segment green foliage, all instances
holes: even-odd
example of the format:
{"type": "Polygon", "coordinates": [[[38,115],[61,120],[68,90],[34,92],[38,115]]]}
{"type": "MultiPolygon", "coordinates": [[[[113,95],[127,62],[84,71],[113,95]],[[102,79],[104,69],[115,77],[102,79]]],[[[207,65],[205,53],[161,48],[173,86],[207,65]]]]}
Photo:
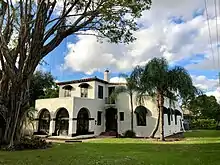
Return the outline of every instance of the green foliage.
{"type": "Polygon", "coordinates": [[[128,130],[123,133],[123,137],[128,138],[132,138],[136,137],[136,133],[135,132],[131,130],[128,130]]]}
{"type": "Polygon", "coordinates": [[[191,121],[190,125],[191,129],[216,129],[217,124],[215,120],[213,119],[195,119],[191,121]]]}
{"type": "MultiPolygon", "coordinates": [[[[188,72],[183,68],[179,66],[176,66],[171,68],[168,63],[168,61],[164,58],[154,58],[148,62],[143,70],[143,73],[141,74],[140,81],[138,96],[138,98],[143,98],[143,95],[148,95],[155,99],[156,97],[157,101],[157,106],[159,111],[158,116],[158,118],[154,129],[150,137],[154,137],[159,127],[160,127],[160,138],[161,140],[165,140],[164,135],[164,120],[160,119],[159,114],[163,114],[164,101],[166,97],[167,98],[169,99],[170,108],[174,106],[174,102],[181,99],[183,103],[189,100],[194,99],[195,95],[199,93],[195,86],[193,86],[193,83],[191,78],[188,72]]],[[[142,102],[144,100],[138,99],[142,102]]]]}
{"type": "Polygon", "coordinates": [[[34,105],[36,99],[45,98],[51,98],[58,97],[59,93],[59,90],[57,86],[56,85],[54,78],[50,72],[48,72],[36,71],[32,77],[30,81],[30,105],[34,107],[35,103],[34,105]]]}
{"type": "Polygon", "coordinates": [[[19,142],[15,143],[13,147],[9,148],[6,149],[9,150],[27,150],[31,149],[29,150],[38,149],[43,149],[50,148],[52,145],[52,143],[47,143],[46,140],[41,139],[40,137],[32,136],[30,137],[22,137],[19,142]]]}
{"type": "MultiPolygon", "coordinates": [[[[100,21],[94,20],[96,26],[90,28],[96,30],[101,37],[103,37],[108,38],[109,42],[115,43],[119,43],[121,42],[125,43],[129,43],[135,40],[136,38],[132,35],[134,30],[135,31],[139,28],[136,22],[137,18],[140,18],[144,10],[149,10],[151,5],[151,0],[137,0],[139,1],[133,0],[109,0],[103,2],[99,9],[100,13],[98,17],[96,18],[100,21]]],[[[86,5],[84,3],[83,7],[84,9],[86,5]]]]}
{"type": "Polygon", "coordinates": [[[114,91],[110,97],[114,99],[116,99],[119,94],[121,93],[125,93],[129,94],[130,98],[131,97],[137,92],[140,90],[140,80],[141,82],[140,78],[143,72],[143,68],[142,68],[138,66],[136,67],[135,67],[131,74],[129,75],[131,76],[129,76],[125,74],[120,74],[119,77],[121,77],[125,78],[126,82],[126,86],[122,86],[116,87],[115,91],[114,91]]]}
{"type": "Polygon", "coordinates": [[[194,116],[197,118],[210,119],[212,119],[219,120],[220,110],[220,106],[217,101],[215,97],[213,96],[201,95],[192,100],[188,103],[187,108],[192,114],[194,116]]]}
{"type": "Polygon", "coordinates": [[[188,72],[183,68],[179,66],[176,66],[172,68],[170,68],[166,59],[164,58],[153,58],[152,60],[147,63],[144,69],[143,75],[141,78],[141,86],[145,92],[152,96],[156,95],[158,91],[164,96],[162,97],[166,97],[172,100],[175,100],[180,98],[184,101],[194,98],[197,93],[198,95],[198,91],[193,85],[192,80],[188,72]]]}

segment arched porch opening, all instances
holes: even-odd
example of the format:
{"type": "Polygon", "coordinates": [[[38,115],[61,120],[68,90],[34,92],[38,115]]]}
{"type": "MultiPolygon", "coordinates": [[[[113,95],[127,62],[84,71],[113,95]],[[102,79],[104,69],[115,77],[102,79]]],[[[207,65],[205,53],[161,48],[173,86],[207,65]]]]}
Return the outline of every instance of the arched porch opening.
{"type": "Polygon", "coordinates": [[[67,110],[68,109],[62,108],[60,108],[57,113],[56,115],[55,128],[55,135],[60,136],[66,136],[68,135],[69,123],[69,114],[67,110]]]}
{"type": "Polygon", "coordinates": [[[78,113],[77,118],[77,129],[76,134],[79,135],[84,135],[89,133],[89,120],[90,114],[88,109],[86,108],[81,108],[78,113]]]}
{"type": "Polygon", "coordinates": [[[40,134],[49,134],[50,121],[51,119],[50,112],[46,109],[42,109],[39,116],[38,132],[40,134]]]}

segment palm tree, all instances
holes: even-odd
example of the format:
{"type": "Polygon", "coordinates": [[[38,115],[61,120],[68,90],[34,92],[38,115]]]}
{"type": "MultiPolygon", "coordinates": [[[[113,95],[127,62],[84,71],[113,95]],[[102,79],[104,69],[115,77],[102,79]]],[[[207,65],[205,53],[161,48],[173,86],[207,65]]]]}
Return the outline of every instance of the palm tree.
{"type": "Polygon", "coordinates": [[[133,120],[134,116],[133,118],[134,111],[133,100],[135,93],[137,93],[139,91],[140,87],[139,88],[140,81],[140,77],[143,71],[144,70],[140,67],[139,66],[135,67],[131,74],[129,76],[125,74],[120,74],[119,77],[125,78],[126,82],[126,85],[124,86],[120,86],[116,87],[114,91],[111,95],[110,98],[113,99],[117,99],[117,96],[121,93],[126,93],[128,94],[130,98],[131,114],[131,129],[132,133],[134,131],[133,120]]]}
{"type": "Polygon", "coordinates": [[[165,140],[164,135],[164,99],[167,98],[173,101],[175,101],[178,99],[182,99],[182,101],[185,101],[195,96],[195,95],[198,91],[197,90],[193,85],[192,80],[190,76],[186,70],[182,67],[176,66],[172,68],[170,68],[166,59],[164,58],[153,58],[152,60],[147,63],[144,69],[143,73],[141,77],[141,83],[142,89],[139,93],[139,97],[145,95],[146,93],[151,96],[155,98],[156,98],[157,102],[158,112],[158,117],[157,122],[153,131],[151,134],[152,139],[154,137],[159,127],[160,127],[160,138],[163,142],[165,140]]]}

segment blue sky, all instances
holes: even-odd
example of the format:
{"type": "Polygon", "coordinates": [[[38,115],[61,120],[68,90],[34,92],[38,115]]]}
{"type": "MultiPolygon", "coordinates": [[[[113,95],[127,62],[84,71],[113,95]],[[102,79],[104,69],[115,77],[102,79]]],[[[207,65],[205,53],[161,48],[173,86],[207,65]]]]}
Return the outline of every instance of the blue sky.
{"type": "MultiPolygon", "coordinates": [[[[69,36],[53,51],[47,56],[45,58],[46,64],[43,65],[44,70],[51,72],[55,77],[58,81],[64,81],[83,78],[86,77],[92,77],[96,76],[102,78],[103,78],[103,72],[97,71],[96,70],[93,74],[89,75],[81,71],[74,71],[70,69],[61,69],[61,66],[65,63],[64,59],[68,52],[68,48],[67,47],[68,43],[77,43],[78,41],[76,37],[74,36],[69,36]]],[[[173,64],[176,65],[185,67],[190,64],[195,64],[199,63],[204,60],[205,56],[205,54],[191,54],[193,55],[178,61],[173,64]]],[[[195,75],[203,75],[207,77],[208,78],[216,78],[218,73],[215,70],[189,69],[190,74],[195,75]]],[[[173,16],[167,19],[171,20],[170,21],[170,23],[177,24],[184,24],[185,22],[183,17],[181,16],[173,16]]],[[[204,11],[203,9],[198,9],[192,14],[194,18],[203,15],[204,11]]],[[[117,77],[121,72],[115,73],[115,72],[110,75],[113,77],[117,77]]],[[[128,74],[130,73],[128,70],[127,72],[122,72],[128,74]]],[[[110,67],[106,66],[106,69],[110,67]]]]}
{"type": "Polygon", "coordinates": [[[208,10],[210,18],[209,22],[212,34],[211,33],[214,53],[212,56],[209,41],[207,23],[204,7],[204,2],[200,0],[191,1],[191,0],[178,1],[172,0],[155,0],[150,11],[144,12],[142,17],[136,22],[140,25],[140,30],[134,34],[137,39],[134,43],[127,45],[120,44],[118,45],[108,43],[104,41],[102,44],[97,42],[96,38],[93,36],[79,36],[77,37],[71,36],[65,39],[59,47],[58,47],[44,59],[49,64],[41,66],[44,70],[50,71],[58,81],[63,81],[98,76],[96,77],[103,78],[103,71],[108,68],[112,72],[110,77],[118,77],[119,73],[129,73],[136,64],[142,64],[154,57],[163,57],[167,58],[171,65],[179,65],[185,67],[189,72],[193,78],[194,84],[206,90],[216,94],[217,77],[220,66],[218,66],[218,70],[214,70],[214,62],[217,67],[218,62],[217,61],[218,57],[216,49],[216,42],[214,6],[213,2],[208,1],[208,10]]]}

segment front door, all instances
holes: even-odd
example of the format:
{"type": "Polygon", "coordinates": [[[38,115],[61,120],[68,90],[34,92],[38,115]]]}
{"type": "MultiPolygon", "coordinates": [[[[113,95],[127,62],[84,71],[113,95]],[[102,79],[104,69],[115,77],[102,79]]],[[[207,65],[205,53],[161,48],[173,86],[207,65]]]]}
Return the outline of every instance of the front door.
{"type": "Polygon", "coordinates": [[[106,116],[105,114],[106,122],[106,132],[111,131],[116,131],[117,133],[117,109],[113,108],[108,108],[110,109],[106,109],[106,116]]]}

